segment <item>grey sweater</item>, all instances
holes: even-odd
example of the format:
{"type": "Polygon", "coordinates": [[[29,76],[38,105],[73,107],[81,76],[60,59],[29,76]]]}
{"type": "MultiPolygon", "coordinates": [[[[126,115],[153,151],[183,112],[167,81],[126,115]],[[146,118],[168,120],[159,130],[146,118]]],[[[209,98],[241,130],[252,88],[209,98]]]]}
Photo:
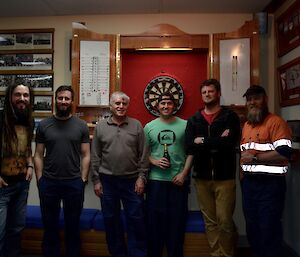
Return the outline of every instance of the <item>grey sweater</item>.
{"type": "Polygon", "coordinates": [[[112,121],[111,116],[108,119],[102,120],[98,123],[95,129],[92,144],[90,173],[91,171],[92,179],[94,185],[100,181],[99,175],[102,174],[127,177],[136,177],[140,176],[145,177],[149,168],[149,163],[143,128],[140,122],[135,119],[127,117],[124,123],[119,126],[112,121]]]}

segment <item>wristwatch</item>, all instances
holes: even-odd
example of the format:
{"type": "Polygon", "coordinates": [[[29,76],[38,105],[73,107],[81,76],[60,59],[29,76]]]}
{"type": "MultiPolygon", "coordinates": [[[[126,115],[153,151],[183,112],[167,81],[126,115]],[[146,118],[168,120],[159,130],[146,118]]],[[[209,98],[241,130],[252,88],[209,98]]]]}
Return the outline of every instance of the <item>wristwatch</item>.
{"type": "Polygon", "coordinates": [[[34,165],[30,163],[26,165],[26,168],[30,168],[34,169],[34,165]]]}

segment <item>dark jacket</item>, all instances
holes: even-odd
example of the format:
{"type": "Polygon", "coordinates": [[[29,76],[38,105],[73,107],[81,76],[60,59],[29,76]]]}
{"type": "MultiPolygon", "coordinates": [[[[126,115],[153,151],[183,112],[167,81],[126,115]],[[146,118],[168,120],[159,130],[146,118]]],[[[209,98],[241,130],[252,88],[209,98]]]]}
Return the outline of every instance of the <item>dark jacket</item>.
{"type": "Polygon", "coordinates": [[[186,131],[186,147],[188,155],[194,155],[194,173],[196,178],[207,180],[222,180],[233,179],[235,178],[237,163],[237,154],[241,131],[239,118],[237,114],[231,110],[221,107],[223,108],[210,126],[201,113],[201,111],[198,112],[188,120],[186,131]],[[197,137],[204,137],[204,144],[195,144],[193,140],[197,137]],[[230,131],[228,136],[221,137],[222,133],[227,129],[230,131]]]}

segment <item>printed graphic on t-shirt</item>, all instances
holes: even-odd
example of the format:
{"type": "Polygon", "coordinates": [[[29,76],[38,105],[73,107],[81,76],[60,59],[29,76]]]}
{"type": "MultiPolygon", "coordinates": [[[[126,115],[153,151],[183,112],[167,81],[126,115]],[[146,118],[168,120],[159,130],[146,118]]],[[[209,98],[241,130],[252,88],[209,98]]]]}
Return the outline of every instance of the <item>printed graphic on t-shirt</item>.
{"type": "Polygon", "coordinates": [[[165,144],[169,146],[173,144],[176,140],[176,136],[174,132],[170,130],[163,130],[158,133],[158,142],[163,145],[165,145],[165,144]]]}
{"type": "Polygon", "coordinates": [[[7,151],[3,150],[3,157],[1,165],[1,174],[5,176],[13,176],[22,174],[26,173],[26,162],[28,150],[27,147],[27,132],[25,127],[23,126],[15,126],[17,136],[18,140],[16,144],[13,144],[12,149],[12,153],[10,156],[6,155],[7,151]]]}

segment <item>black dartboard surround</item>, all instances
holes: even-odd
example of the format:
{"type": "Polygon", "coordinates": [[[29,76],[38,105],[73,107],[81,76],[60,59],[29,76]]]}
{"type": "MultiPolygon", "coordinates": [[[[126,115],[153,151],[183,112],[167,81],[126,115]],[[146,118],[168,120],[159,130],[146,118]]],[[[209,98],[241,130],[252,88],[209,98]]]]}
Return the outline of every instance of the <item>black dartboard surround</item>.
{"type": "Polygon", "coordinates": [[[150,81],[147,85],[144,91],[144,103],[146,107],[152,115],[159,116],[159,113],[156,108],[158,98],[162,93],[166,92],[170,92],[173,96],[174,98],[177,102],[177,107],[175,111],[174,110],[174,114],[180,109],[183,103],[184,97],[184,93],[182,88],[178,81],[172,77],[164,75],[163,76],[159,76],[150,81]]]}

